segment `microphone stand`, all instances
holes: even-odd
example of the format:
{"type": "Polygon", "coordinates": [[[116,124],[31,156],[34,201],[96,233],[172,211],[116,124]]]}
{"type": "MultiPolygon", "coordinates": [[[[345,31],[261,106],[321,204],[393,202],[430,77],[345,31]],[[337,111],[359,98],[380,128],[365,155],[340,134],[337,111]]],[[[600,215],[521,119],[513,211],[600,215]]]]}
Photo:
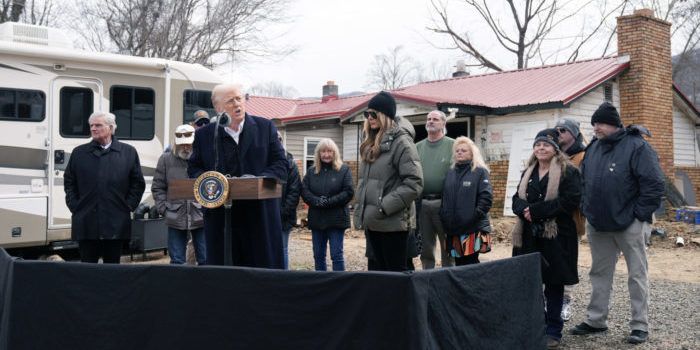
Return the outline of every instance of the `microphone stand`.
{"type": "MultiPolygon", "coordinates": [[[[224,205],[224,213],[225,217],[224,230],[224,266],[233,266],[232,259],[232,234],[231,230],[232,224],[231,220],[232,200],[229,195],[224,205]]],[[[228,125],[230,120],[226,112],[223,112],[217,117],[214,135],[215,158],[214,171],[218,171],[219,152],[218,135],[219,129],[221,124],[228,125]],[[224,119],[223,123],[220,121],[224,119]]]]}

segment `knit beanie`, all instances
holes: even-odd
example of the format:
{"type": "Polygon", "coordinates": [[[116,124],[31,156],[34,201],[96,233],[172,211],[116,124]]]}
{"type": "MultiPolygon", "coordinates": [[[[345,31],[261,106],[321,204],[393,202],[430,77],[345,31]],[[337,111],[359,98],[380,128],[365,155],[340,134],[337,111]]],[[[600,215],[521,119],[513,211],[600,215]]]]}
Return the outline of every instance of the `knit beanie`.
{"type": "Polygon", "coordinates": [[[533,149],[537,142],[543,141],[548,143],[552,145],[555,149],[555,150],[559,151],[558,139],[559,135],[558,131],[554,128],[550,128],[539,131],[533,143],[533,149]]]}
{"type": "Polygon", "coordinates": [[[562,128],[567,130],[572,135],[574,139],[578,138],[580,131],[579,127],[580,123],[577,121],[573,119],[569,118],[561,118],[563,119],[559,119],[556,125],[557,128],[562,128]]]}
{"type": "Polygon", "coordinates": [[[607,102],[603,102],[593,114],[591,120],[591,124],[597,123],[601,123],[615,126],[619,127],[623,127],[623,125],[617,110],[611,103],[607,102]]]}
{"type": "Polygon", "coordinates": [[[368,104],[368,108],[373,109],[384,114],[389,118],[394,119],[396,114],[396,103],[394,97],[389,93],[385,91],[382,91],[370,99],[368,104]]]}

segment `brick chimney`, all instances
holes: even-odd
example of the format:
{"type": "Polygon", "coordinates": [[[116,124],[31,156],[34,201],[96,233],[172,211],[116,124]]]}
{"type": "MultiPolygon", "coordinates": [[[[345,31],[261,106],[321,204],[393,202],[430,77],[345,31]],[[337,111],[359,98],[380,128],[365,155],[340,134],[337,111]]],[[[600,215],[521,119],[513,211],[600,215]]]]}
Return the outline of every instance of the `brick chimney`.
{"type": "Polygon", "coordinates": [[[653,137],[648,139],[659,155],[661,167],[665,174],[672,179],[674,174],[673,131],[673,104],[671,46],[670,33],[671,23],[655,18],[652,9],[635,10],[632,15],[617,17],[618,55],[628,55],[630,59],[630,67],[628,71],[620,76],[619,86],[620,94],[620,113],[624,124],[642,124],[652,132],[653,137]]]}
{"type": "Polygon", "coordinates": [[[326,102],[338,99],[338,85],[336,85],[334,81],[327,81],[326,86],[325,84],[322,88],[322,102],[326,102]]]}

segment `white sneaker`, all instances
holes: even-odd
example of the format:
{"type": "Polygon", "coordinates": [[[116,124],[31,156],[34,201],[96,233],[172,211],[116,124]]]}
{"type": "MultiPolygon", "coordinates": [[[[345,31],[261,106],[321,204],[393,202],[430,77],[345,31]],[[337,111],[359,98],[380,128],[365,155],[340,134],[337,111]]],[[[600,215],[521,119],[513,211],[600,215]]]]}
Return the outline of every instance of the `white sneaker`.
{"type": "Polygon", "coordinates": [[[570,302],[571,301],[565,300],[562,306],[562,308],[560,316],[564,322],[571,320],[570,319],[572,314],[570,302]]]}

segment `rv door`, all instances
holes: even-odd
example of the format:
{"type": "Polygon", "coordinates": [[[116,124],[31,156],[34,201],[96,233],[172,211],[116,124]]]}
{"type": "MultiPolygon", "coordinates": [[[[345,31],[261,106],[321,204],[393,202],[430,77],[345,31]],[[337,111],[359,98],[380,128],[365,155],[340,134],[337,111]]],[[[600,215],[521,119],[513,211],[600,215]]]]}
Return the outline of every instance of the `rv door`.
{"type": "Polygon", "coordinates": [[[103,84],[99,79],[93,78],[59,76],[52,81],[51,88],[50,111],[49,172],[48,176],[49,196],[48,226],[49,230],[48,241],[70,240],[70,230],[71,214],[66,205],[64,188],[63,175],[71,155],[72,150],[77,146],[90,141],[90,131],[88,123],[88,118],[94,111],[103,110],[103,84]]]}

